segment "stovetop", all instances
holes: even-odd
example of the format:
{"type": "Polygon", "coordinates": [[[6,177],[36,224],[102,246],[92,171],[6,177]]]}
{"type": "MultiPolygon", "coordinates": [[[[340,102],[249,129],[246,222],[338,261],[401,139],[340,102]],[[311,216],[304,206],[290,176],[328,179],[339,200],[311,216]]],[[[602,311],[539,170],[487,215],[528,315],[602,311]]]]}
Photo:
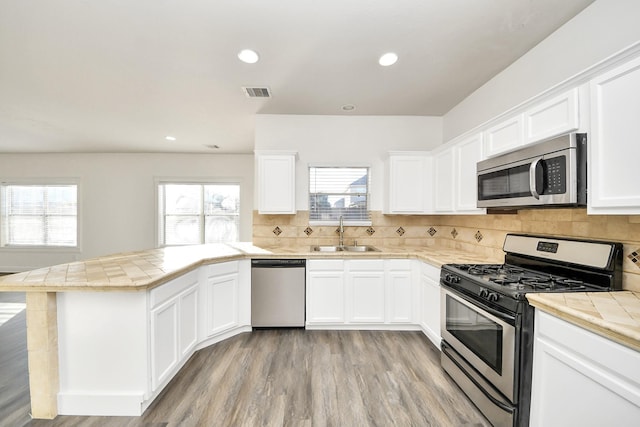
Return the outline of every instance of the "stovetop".
{"type": "Polygon", "coordinates": [[[564,292],[571,291],[584,291],[593,286],[582,281],[562,276],[555,275],[506,264],[450,264],[450,267],[466,273],[485,285],[496,285],[501,289],[505,289],[505,292],[517,294],[519,293],[538,292],[560,291],[564,292]]]}
{"type": "Polygon", "coordinates": [[[521,305],[526,303],[526,294],[544,292],[586,292],[603,291],[608,289],[565,276],[524,268],[520,266],[507,264],[444,264],[441,271],[441,279],[445,285],[467,295],[488,305],[514,312],[519,312],[523,309],[521,305]]]}

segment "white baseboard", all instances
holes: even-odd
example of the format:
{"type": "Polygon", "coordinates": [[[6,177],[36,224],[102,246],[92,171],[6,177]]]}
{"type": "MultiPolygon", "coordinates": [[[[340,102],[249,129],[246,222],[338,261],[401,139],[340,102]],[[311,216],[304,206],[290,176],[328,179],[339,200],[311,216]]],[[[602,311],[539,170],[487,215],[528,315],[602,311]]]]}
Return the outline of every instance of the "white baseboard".
{"type": "Polygon", "coordinates": [[[305,329],[310,330],[361,330],[384,331],[420,331],[421,329],[418,325],[412,324],[306,324],[305,329]]]}
{"type": "Polygon", "coordinates": [[[423,327],[421,329],[427,338],[440,350],[441,350],[441,339],[440,335],[427,328],[423,327]]]}
{"type": "Polygon", "coordinates": [[[88,394],[80,393],[60,392],[58,395],[58,411],[59,415],[109,416],[138,416],[142,415],[142,405],[144,398],[144,392],[134,392],[126,394],[100,394],[96,393],[88,394]]]}

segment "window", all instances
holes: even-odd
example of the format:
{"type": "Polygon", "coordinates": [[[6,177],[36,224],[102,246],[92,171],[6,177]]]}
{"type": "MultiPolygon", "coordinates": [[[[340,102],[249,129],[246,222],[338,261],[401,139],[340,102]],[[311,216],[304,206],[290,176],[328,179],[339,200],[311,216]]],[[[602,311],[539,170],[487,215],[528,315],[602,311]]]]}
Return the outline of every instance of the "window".
{"type": "Polygon", "coordinates": [[[344,221],[356,225],[370,225],[370,219],[368,207],[369,191],[369,168],[365,167],[309,167],[309,174],[309,209],[310,221],[318,223],[325,222],[336,223],[342,215],[344,221]]]}
{"type": "Polygon", "coordinates": [[[159,227],[159,246],[165,246],[239,241],[239,206],[240,188],[239,184],[195,183],[162,183],[158,185],[159,227]]]}
{"type": "Polygon", "coordinates": [[[78,205],[77,201],[78,187],[74,184],[59,184],[43,185],[21,184],[2,184],[0,201],[2,222],[2,246],[35,246],[58,247],[78,247],[78,205]]]}

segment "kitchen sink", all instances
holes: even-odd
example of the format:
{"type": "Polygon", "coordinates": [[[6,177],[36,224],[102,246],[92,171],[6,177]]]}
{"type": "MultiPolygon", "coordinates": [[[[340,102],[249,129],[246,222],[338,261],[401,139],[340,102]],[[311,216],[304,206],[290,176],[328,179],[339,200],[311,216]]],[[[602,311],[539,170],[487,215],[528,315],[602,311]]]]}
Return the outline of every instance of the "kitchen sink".
{"type": "Polygon", "coordinates": [[[372,246],[364,245],[358,245],[356,246],[344,246],[343,249],[344,251],[353,252],[377,252],[380,250],[372,246]]]}
{"type": "Polygon", "coordinates": [[[311,246],[311,251],[316,252],[337,252],[341,251],[352,252],[373,252],[373,251],[377,252],[380,250],[374,247],[366,245],[346,246],[321,245],[320,245],[316,246],[311,246]]]}
{"type": "Polygon", "coordinates": [[[319,246],[311,246],[311,251],[316,252],[335,252],[342,251],[344,247],[337,246],[325,245],[321,245],[319,246]]]}

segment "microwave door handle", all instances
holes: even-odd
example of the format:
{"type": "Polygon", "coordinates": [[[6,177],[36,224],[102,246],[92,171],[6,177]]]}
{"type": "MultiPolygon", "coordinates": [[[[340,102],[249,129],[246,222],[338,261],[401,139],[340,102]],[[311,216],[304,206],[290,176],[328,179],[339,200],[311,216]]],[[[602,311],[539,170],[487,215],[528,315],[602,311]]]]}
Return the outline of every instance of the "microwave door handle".
{"type": "Polygon", "coordinates": [[[538,189],[542,187],[542,182],[538,186],[538,176],[542,181],[542,167],[540,163],[544,158],[540,157],[533,161],[530,166],[529,173],[529,177],[530,191],[534,198],[539,199],[540,195],[538,189]]]}

